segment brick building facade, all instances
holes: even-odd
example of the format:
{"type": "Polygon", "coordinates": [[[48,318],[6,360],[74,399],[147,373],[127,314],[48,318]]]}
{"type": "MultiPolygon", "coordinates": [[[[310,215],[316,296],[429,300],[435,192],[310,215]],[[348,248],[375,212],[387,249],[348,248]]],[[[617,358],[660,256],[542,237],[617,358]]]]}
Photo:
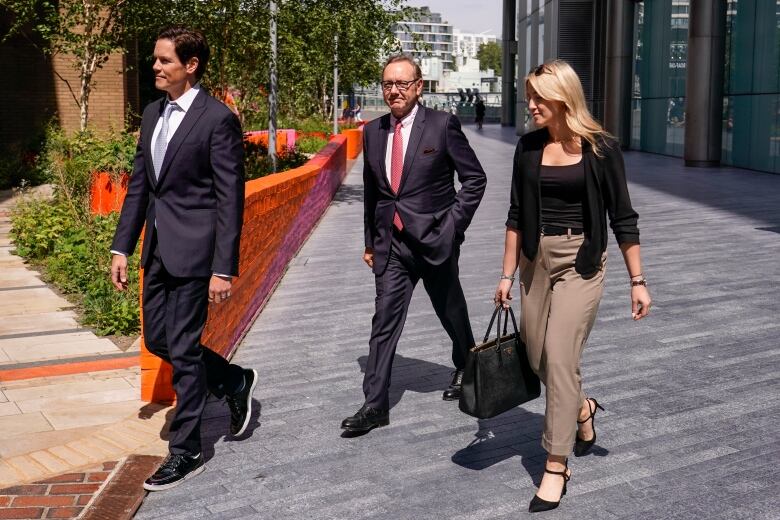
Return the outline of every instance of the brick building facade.
{"type": "MultiPolygon", "coordinates": [[[[20,35],[0,44],[0,145],[16,142],[26,142],[35,137],[55,115],[63,127],[70,131],[79,129],[79,107],[77,101],[80,86],[78,72],[74,66],[73,58],[66,55],[46,56],[43,51],[43,43],[20,35]]],[[[133,50],[127,54],[114,54],[96,74],[89,104],[89,125],[96,129],[123,129],[126,120],[139,113],[139,93],[137,67],[137,51],[133,50]]],[[[6,34],[8,26],[8,19],[0,19],[0,34],[6,34]]]]}

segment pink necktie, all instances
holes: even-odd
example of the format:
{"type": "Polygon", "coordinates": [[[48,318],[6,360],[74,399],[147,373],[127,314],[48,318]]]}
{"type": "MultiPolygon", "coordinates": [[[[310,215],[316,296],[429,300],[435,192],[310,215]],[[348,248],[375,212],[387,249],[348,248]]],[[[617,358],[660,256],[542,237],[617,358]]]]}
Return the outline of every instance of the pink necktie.
{"type": "MultiPolygon", "coordinates": [[[[391,164],[391,187],[394,193],[398,193],[401,181],[403,166],[403,146],[402,125],[400,120],[396,120],[395,124],[392,147],[391,164]]],[[[403,224],[397,211],[394,214],[393,222],[398,230],[403,230],[403,224]]]]}

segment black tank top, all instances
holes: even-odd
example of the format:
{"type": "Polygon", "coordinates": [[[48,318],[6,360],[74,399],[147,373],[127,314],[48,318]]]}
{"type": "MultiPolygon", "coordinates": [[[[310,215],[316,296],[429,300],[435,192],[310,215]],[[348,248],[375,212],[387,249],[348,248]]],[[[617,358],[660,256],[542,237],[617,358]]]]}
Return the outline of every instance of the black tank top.
{"type": "Polygon", "coordinates": [[[540,173],[541,207],[541,225],[551,225],[570,228],[583,228],[583,201],[585,197],[585,180],[584,163],[581,159],[579,163],[573,165],[559,166],[552,166],[542,165],[540,173]]]}

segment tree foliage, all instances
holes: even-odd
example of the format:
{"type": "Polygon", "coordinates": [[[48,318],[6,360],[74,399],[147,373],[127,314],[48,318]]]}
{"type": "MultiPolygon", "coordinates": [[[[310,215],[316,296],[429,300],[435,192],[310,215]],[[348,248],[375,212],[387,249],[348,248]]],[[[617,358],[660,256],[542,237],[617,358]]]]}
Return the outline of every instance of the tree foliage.
{"type": "MultiPolygon", "coordinates": [[[[149,0],[0,0],[0,5],[14,14],[12,33],[35,31],[49,44],[47,52],[72,54],[82,82],[74,97],[82,110],[82,130],[86,127],[89,117],[89,96],[94,86],[94,74],[113,53],[125,51],[138,40],[145,53],[162,25],[183,25],[201,30],[209,41],[211,56],[204,82],[217,96],[233,91],[241,113],[252,114],[258,127],[267,121],[267,103],[270,51],[269,36],[270,14],[268,0],[171,0],[164,2],[149,0]]],[[[393,25],[401,20],[413,18],[418,10],[404,6],[406,0],[277,0],[279,103],[279,115],[289,117],[305,117],[326,112],[325,99],[332,91],[334,57],[338,38],[339,85],[345,90],[354,85],[367,85],[379,79],[383,55],[401,50],[393,36],[393,25]]],[[[151,60],[147,57],[141,66],[149,68],[151,60]]]]}
{"type": "Polygon", "coordinates": [[[502,50],[500,45],[496,41],[480,44],[477,53],[477,57],[480,62],[480,70],[494,69],[496,76],[502,76],[502,50]]]}

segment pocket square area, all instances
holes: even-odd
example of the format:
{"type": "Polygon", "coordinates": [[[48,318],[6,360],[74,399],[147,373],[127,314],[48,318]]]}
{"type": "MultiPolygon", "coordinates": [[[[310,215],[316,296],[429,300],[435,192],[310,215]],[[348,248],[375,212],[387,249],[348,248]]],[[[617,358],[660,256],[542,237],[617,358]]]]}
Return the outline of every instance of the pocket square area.
{"type": "Polygon", "coordinates": [[[428,155],[437,151],[435,148],[431,148],[423,150],[423,155],[428,155]]]}

